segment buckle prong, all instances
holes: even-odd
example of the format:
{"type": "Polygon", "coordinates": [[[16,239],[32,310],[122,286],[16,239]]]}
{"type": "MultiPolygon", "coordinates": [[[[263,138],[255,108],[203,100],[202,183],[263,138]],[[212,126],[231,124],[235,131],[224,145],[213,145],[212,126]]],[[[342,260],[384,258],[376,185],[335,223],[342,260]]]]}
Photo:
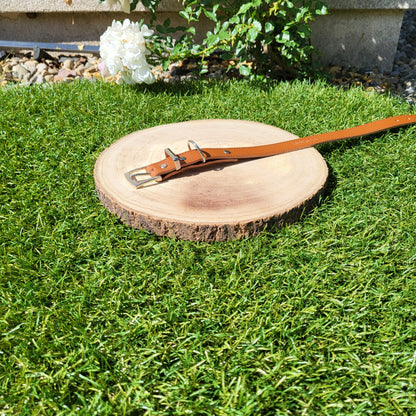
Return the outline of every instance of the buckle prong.
{"type": "Polygon", "coordinates": [[[154,181],[158,182],[163,178],[160,176],[150,177],[146,179],[139,181],[135,178],[138,176],[149,176],[151,175],[147,172],[141,173],[139,172],[144,169],[146,166],[142,166],[144,167],[137,168],[129,171],[125,173],[125,176],[128,181],[137,188],[137,189],[142,187],[146,184],[154,181]]]}
{"type": "Polygon", "coordinates": [[[179,162],[186,160],[186,158],[185,157],[181,157],[173,152],[171,149],[167,148],[164,150],[166,155],[169,157],[171,157],[174,163],[176,171],[181,169],[181,163],[179,162]]]}
{"type": "Polygon", "coordinates": [[[188,149],[191,150],[192,150],[191,145],[190,147],[191,143],[199,153],[202,159],[202,162],[205,163],[206,163],[206,158],[204,154],[200,148],[195,141],[191,140],[188,140],[188,149]]]}

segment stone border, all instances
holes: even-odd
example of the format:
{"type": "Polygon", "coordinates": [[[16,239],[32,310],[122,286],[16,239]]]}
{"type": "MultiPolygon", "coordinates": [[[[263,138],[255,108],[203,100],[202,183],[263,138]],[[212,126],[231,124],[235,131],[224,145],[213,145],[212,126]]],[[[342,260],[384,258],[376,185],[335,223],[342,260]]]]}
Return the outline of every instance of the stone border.
{"type": "MultiPolygon", "coordinates": [[[[65,3],[64,0],[9,0],[4,4],[0,4],[0,13],[65,13],[98,12],[112,12],[116,13],[121,11],[120,5],[110,6],[103,4],[99,4],[99,0],[72,0],[72,5],[70,6],[65,3]]],[[[180,3],[176,0],[164,0],[159,4],[159,9],[163,11],[176,11],[180,10],[180,3]]],[[[145,12],[146,9],[140,2],[137,7],[137,12],[145,12]]]]}
{"type": "Polygon", "coordinates": [[[336,10],[357,10],[388,9],[392,10],[393,9],[406,10],[416,8],[416,2],[413,0],[402,1],[400,0],[325,0],[325,3],[328,5],[329,9],[336,10]]]}
{"type": "MultiPolygon", "coordinates": [[[[68,6],[63,0],[10,0],[6,2],[0,0],[0,40],[37,42],[84,43],[98,44],[101,35],[114,19],[121,20],[128,18],[134,21],[149,20],[151,14],[139,3],[137,10],[129,14],[122,12],[119,4],[113,7],[99,4],[98,0],[73,0],[72,5],[68,6]]],[[[162,23],[166,18],[170,18],[173,26],[186,25],[186,21],[178,16],[178,10],[182,9],[178,0],[163,0],[159,7],[159,19],[158,23],[162,23]]],[[[206,18],[202,20],[198,28],[197,39],[202,39],[204,34],[211,26],[206,18]]]]}
{"type": "MultiPolygon", "coordinates": [[[[63,0],[9,0],[5,2],[3,0],[0,5],[0,13],[68,13],[91,12],[121,12],[120,5],[110,6],[103,4],[99,4],[98,0],[72,0],[72,5],[68,6],[63,0]]],[[[384,9],[395,10],[403,10],[416,8],[416,0],[410,0],[405,1],[397,0],[325,0],[325,2],[331,10],[380,10],[384,9]]],[[[180,3],[176,0],[164,0],[159,4],[159,9],[163,11],[177,11],[181,9],[180,3]]],[[[139,3],[137,7],[137,12],[145,12],[146,8],[139,3]]]]}

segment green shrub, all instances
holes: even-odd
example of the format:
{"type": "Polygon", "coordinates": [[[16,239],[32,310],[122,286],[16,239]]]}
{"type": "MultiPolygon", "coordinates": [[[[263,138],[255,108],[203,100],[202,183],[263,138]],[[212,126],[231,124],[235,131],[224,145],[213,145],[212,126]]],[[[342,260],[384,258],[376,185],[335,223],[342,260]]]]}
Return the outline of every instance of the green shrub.
{"type": "MultiPolygon", "coordinates": [[[[316,0],[300,0],[295,3],[289,0],[266,1],[256,0],[248,2],[237,0],[216,1],[212,0],[199,1],[191,0],[182,0],[183,8],[179,13],[188,23],[188,27],[172,27],[169,19],[162,24],[156,25],[157,35],[150,46],[152,53],[167,67],[171,62],[189,57],[197,57],[201,59],[202,73],[204,69],[204,59],[215,50],[223,51],[226,58],[236,58],[240,73],[245,76],[260,77],[266,75],[275,76],[277,71],[292,75],[311,64],[312,47],[310,40],[311,33],[309,24],[315,16],[325,14],[328,10],[323,2],[316,0]],[[203,15],[214,23],[214,29],[206,33],[204,40],[200,44],[194,41],[195,25],[203,15]],[[179,39],[174,38],[173,33],[183,32],[179,39]]],[[[152,10],[152,23],[156,18],[160,0],[143,0],[142,4],[152,10]]],[[[134,0],[131,6],[132,11],[136,8],[138,1],[134,0]]]]}

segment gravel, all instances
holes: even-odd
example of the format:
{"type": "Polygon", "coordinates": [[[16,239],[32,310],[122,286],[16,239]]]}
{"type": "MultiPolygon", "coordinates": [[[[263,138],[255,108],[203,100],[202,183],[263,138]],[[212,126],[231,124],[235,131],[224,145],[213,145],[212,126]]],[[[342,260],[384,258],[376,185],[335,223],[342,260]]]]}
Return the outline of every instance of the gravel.
{"type": "Polygon", "coordinates": [[[396,94],[403,96],[405,100],[412,104],[416,103],[416,30],[416,10],[411,10],[406,12],[404,17],[395,60],[394,66],[390,76],[399,78],[398,79],[396,94]]]}
{"type": "MultiPolygon", "coordinates": [[[[0,50],[0,86],[13,85],[27,85],[58,82],[70,82],[76,79],[86,79],[92,81],[101,80],[109,82],[118,82],[118,77],[102,77],[98,67],[101,61],[98,56],[90,55],[59,55],[55,52],[50,54],[40,50],[25,52],[23,51],[12,56],[0,50]]],[[[389,73],[381,73],[376,69],[362,70],[333,66],[323,69],[328,74],[331,83],[341,88],[349,88],[353,86],[360,86],[370,92],[383,93],[388,93],[399,96],[412,105],[416,104],[416,9],[405,12],[393,70],[389,73]]],[[[185,61],[171,65],[168,71],[163,71],[161,67],[153,68],[156,79],[166,82],[178,82],[191,79],[197,79],[196,63],[191,61],[185,61]]],[[[208,71],[202,78],[209,79],[226,79],[238,77],[238,71],[226,72],[229,62],[221,60],[220,56],[213,55],[208,62],[208,71]]]]}

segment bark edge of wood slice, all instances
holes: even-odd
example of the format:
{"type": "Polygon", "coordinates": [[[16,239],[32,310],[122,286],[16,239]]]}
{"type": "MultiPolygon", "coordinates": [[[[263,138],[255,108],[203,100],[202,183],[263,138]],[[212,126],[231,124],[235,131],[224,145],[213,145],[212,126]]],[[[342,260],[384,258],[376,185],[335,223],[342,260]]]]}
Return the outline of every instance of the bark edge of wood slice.
{"type": "Polygon", "coordinates": [[[241,120],[212,119],[190,121],[163,125],[135,132],[119,139],[101,153],[94,166],[94,179],[98,197],[106,209],[130,226],[163,236],[196,241],[222,241],[255,236],[265,229],[274,229],[299,220],[302,215],[316,206],[326,186],[328,175],[327,163],[316,149],[310,148],[270,157],[220,165],[213,168],[199,169],[141,189],[136,189],[125,177],[126,172],[164,158],[164,149],[168,147],[177,153],[187,150],[187,140],[193,140],[201,147],[241,147],[259,145],[294,139],[298,137],[277,127],[261,123],[241,120]]]}

